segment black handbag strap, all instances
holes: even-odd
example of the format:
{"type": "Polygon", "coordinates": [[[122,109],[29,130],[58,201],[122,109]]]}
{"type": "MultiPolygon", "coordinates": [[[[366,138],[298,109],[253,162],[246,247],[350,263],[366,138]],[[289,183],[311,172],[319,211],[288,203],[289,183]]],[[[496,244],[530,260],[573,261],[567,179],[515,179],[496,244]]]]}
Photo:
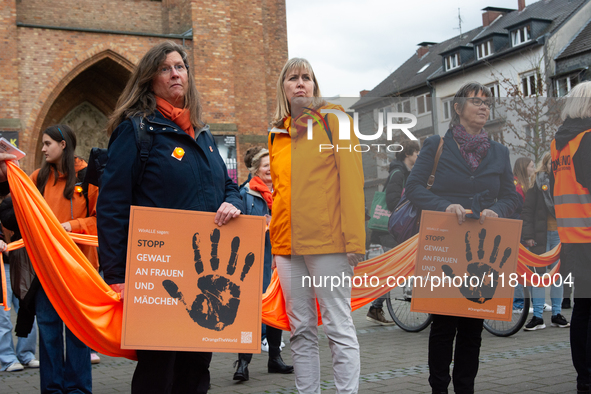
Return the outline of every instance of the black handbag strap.
{"type": "Polygon", "coordinates": [[[439,159],[442,153],[442,152],[444,141],[443,137],[441,137],[440,140],[433,167],[431,174],[428,180],[426,189],[428,190],[433,186],[435,178],[435,175],[438,164],[439,159]]]}

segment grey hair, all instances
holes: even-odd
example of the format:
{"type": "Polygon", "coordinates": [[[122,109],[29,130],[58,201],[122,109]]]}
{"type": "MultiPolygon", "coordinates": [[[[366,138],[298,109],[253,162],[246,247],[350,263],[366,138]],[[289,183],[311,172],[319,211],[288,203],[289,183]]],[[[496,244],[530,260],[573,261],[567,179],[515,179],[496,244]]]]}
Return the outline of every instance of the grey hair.
{"type": "Polygon", "coordinates": [[[561,114],[562,120],[566,120],[567,117],[572,118],[586,118],[591,117],[591,81],[586,81],[575,86],[566,97],[566,101],[561,114]]]}
{"type": "Polygon", "coordinates": [[[269,152],[267,149],[263,148],[254,155],[251,160],[251,165],[248,169],[250,173],[254,176],[258,170],[260,166],[261,161],[263,157],[269,156],[269,152]]]}
{"type": "Polygon", "coordinates": [[[451,104],[452,112],[452,117],[449,126],[450,129],[459,124],[460,124],[460,115],[463,111],[468,97],[472,92],[474,97],[481,93],[488,98],[492,97],[492,93],[489,88],[477,82],[469,82],[462,86],[456,93],[453,99],[451,104]],[[455,106],[456,102],[458,105],[458,111],[456,111],[455,106]]]}

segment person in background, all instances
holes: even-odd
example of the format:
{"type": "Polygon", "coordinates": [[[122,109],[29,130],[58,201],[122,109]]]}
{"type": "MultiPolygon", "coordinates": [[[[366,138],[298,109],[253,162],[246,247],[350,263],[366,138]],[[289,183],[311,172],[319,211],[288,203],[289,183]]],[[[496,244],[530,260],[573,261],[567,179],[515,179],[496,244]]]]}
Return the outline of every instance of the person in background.
{"type": "MultiPolygon", "coordinates": [[[[318,151],[320,144],[341,143],[337,114],[322,115],[326,110],[344,112],[342,107],[328,103],[321,98],[320,89],[310,63],[306,59],[292,58],[284,66],[277,81],[277,103],[269,139],[269,147],[273,188],[273,216],[270,226],[270,235],[274,259],[282,288],[291,331],[290,344],[295,372],[296,387],[299,393],[320,393],[321,372],[318,339],[318,324],[317,301],[332,355],[332,366],[337,394],[358,393],[360,366],[359,347],[351,314],[351,283],[335,287],[316,287],[301,282],[305,278],[333,276],[353,278],[354,268],[365,254],[363,171],[360,152],[329,149],[318,151]],[[311,139],[307,137],[308,119],[313,126],[311,139]]],[[[349,145],[359,144],[351,125],[349,145]]]]}
{"type": "MultiPolygon", "coordinates": [[[[16,352],[15,349],[12,335],[13,327],[11,317],[11,311],[5,311],[4,308],[0,308],[0,359],[1,371],[11,372],[22,371],[25,367],[30,368],[39,368],[39,362],[35,356],[37,332],[35,324],[33,325],[32,330],[27,337],[18,337],[17,341],[16,352]]],[[[12,309],[18,314],[19,308],[19,300],[13,292],[12,287],[10,269],[10,256],[5,251],[7,247],[2,229],[0,227],[0,251],[4,254],[3,259],[6,277],[7,293],[7,306],[12,309]]]]}
{"type": "MultiPolygon", "coordinates": [[[[513,168],[514,182],[516,190],[520,196],[519,205],[513,218],[517,219],[521,219],[521,213],[525,199],[525,195],[532,185],[532,180],[535,170],[534,162],[529,157],[521,157],[516,160],[513,168]]],[[[514,313],[520,313],[524,306],[524,292],[522,284],[518,284],[515,289],[514,296],[513,309],[514,313]]]]}
{"type": "MultiPolygon", "coordinates": [[[[252,178],[240,190],[245,209],[244,215],[266,216],[267,220],[271,219],[273,201],[272,196],[272,182],[270,170],[269,153],[267,149],[257,146],[248,149],[245,154],[244,162],[252,178]]],[[[281,356],[281,347],[282,330],[269,326],[265,326],[265,336],[267,340],[269,356],[267,365],[269,373],[281,373],[286,374],[294,372],[293,366],[285,364],[281,356]]],[[[272,255],[270,238],[268,230],[265,235],[265,251],[263,277],[263,294],[271,282],[272,270],[272,255]]],[[[249,380],[248,365],[252,358],[252,354],[239,354],[236,362],[237,368],[233,378],[235,380],[245,381],[249,380]]]]}
{"type": "MultiPolygon", "coordinates": [[[[122,302],[129,302],[125,297],[125,279],[130,205],[217,213],[213,221],[220,227],[239,216],[243,206],[237,186],[230,178],[208,126],[202,121],[200,101],[193,70],[189,68],[189,56],[183,46],[169,41],[160,43],[149,49],[139,62],[122,93],[106,128],[111,135],[108,151],[109,159],[104,171],[97,208],[99,250],[105,282],[121,295],[122,302]],[[141,177],[139,173],[140,157],[133,120],[140,116],[152,143],[141,177]],[[179,148],[183,153],[181,161],[171,154],[179,148]]],[[[210,381],[209,367],[212,356],[212,352],[200,352],[137,350],[138,361],[132,380],[131,393],[136,394],[207,393],[210,381]]],[[[187,268],[194,266],[188,262],[187,268]]]]}
{"type": "Polygon", "coordinates": [[[554,202],[559,236],[562,243],[561,262],[567,261],[573,270],[575,291],[574,305],[571,318],[570,341],[573,364],[577,373],[577,392],[591,392],[591,341],[591,169],[591,82],[587,81],[576,85],[567,96],[561,116],[564,122],[559,128],[551,145],[552,167],[555,180],[554,187],[554,202]]]}
{"type": "MultiPolygon", "coordinates": [[[[553,183],[551,155],[548,151],[543,157],[535,172],[535,179],[532,187],[527,191],[521,215],[523,220],[522,235],[523,242],[532,253],[541,254],[551,250],[561,242],[558,235],[553,196],[553,183]]],[[[545,287],[532,287],[530,289],[533,305],[533,318],[525,325],[524,330],[531,331],[545,328],[543,313],[545,301],[545,287]]],[[[571,326],[564,316],[560,314],[563,294],[562,280],[559,284],[550,286],[550,293],[552,304],[551,326],[565,328],[571,326]]],[[[543,273],[549,272],[558,262],[558,260],[548,267],[533,269],[542,277],[543,273]]]]}
{"type": "MultiPolygon", "coordinates": [[[[475,82],[466,84],[458,90],[452,102],[453,114],[449,129],[444,137],[432,136],[426,140],[406,184],[405,195],[419,209],[455,213],[460,225],[467,220],[466,210],[471,209],[476,215],[480,214],[479,223],[483,224],[487,218],[510,217],[518,206],[519,198],[514,186],[508,148],[490,139],[484,128],[489,116],[492,103],[492,94],[489,88],[475,82]],[[426,189],[442,137],[444,141],[432,188],[426,189]]],[[[447,393],[450,380],[450,364],[454,359],[453,376],[454,391],[461,394],[474,393],[474,386],[479,364],[479,353],[482,339],[483,319],[433,314],[429,340],[429,381],[433,393],[447,393]],[[455,338],[455,352],[452,346],[455,338]]]]}
{"type": "Polygon", "coordinates": [[[527,157],[521,157],[516,160],[513,171],[514,177],[514,183],[517,191],[522,198],[522,204],[525,199],[525,196],[532,184],[532,178],[535,172],[535,166],[534,161],[527,157]]]}
{"type": "MultiPolygon", "coordinates": [[[[417,159],[420,149],[418,142],[411,140],[405,140],[400,143],[402,150],[396,153],[396,158],[389,164],[389,176],[384,188],[386,192],[386,202],[389,211],[393,212],[401,198],[408,177],[417,159]]],[[[388,320],[385,316],[383,310],[383,304],[386,299],[387,294],[373,301],[366,316],[367,320],[377,324],[386,326],[395,324],[395,322],[388,320]]],[[[387,232],[372,230],[371,234],[372,244],[378,244],[382,245],[384,252],[394,248],[397,244],[392,235],[387,232]]]]}
{"type": "MultiPolygon", "coordinates": [[[[84,234],[96,235],[96,204],[99,188],[89,185],[88,197],[84,196],[82,188],[75,185],[83,180],[78,178],[78,173],[86,167],[86,162],[74,155],[76,144],[76,135],[68,125],[55,125],[46,129],[42,136],[42,151],[45,157],[43,166],[31,174],[31,178],[60,222],[65,231],[84,234]]],[[[66,327],[65,346],[63,335],[64,325],[41,285],[35,295],[35,310],[39,331],[40,376],[42,393],[65,392],[92,393],[92,383],[90,349],[83,343],[66,327]]],[[[93,265],[98,269],[98,257],[95,247],[81,246],[81,250],[93,265]]]]}

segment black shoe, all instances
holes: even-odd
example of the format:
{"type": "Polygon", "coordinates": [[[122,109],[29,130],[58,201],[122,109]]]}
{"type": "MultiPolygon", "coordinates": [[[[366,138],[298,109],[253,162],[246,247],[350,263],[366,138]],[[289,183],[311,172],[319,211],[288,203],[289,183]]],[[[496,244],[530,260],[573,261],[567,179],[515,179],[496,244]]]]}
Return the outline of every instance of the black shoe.
{"type": "Polygon", "coordinates": [[[248,362],[245,360],[238,359],[240,360],[235,361],[234,366],[238,365],[236,371],[233,376],[233,380],[244,381],[248,381],[249,379],[248,362]]]}
{"type": "Polygon", "coordinates": [[[571,309],[571,302],[570,298],[564,298],[562,302],[561,307],[563,309],[571,309]]]}
{"type": "Polygon", "coordinates": [[[280,355],[279,355],[275,357],[270,357],[268,361],[268,373],[275,373],[288,374],[293,372],[294,370],[293,366],[285,364],[280,355]]]}
{"type": "Polygon", "coordinates": [[[589,384],[581,383],[577,383],[577,392],[580,393],[587,393],[591,392],[589,384]]]}
{"type": "Polygon", "coordinates": [[[529,331],[544,329],[547,327],[544,323],[543,319],[538,317],[534,316],[530,321],[524,328],[524,330],[529,331]]]}

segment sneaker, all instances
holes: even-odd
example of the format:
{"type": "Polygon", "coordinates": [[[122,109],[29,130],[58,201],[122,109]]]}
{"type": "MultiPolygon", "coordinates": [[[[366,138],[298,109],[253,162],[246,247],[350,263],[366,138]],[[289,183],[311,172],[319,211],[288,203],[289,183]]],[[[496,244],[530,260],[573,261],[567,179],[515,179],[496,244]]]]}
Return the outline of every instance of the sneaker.
{"type": "Polygon", "coordinates": [[[524,330],[529,331],[544,329],[546,328],[545,324],[543,319],[538,317],[534,316],[530,321],[524,328],[524,330]]]}
{"type": "Polygon", "coordinates": [[[283,338],[281,339],[280,350],[281,350],[285,347],[285,343],[283,339],[283,338]]]}
{"type": "Polygon", "coordinates": [[[22,365],[26,368],[39,368],[40,366],[40,361],[35,358],[34,358],[27,363],[22,363],[22,365]]]}
{"type": "Polygon", "coordinates": [[[571,309],[571,302],[570,298],[564,298],[561,305],[562,309],[571,309]]]}
{"type": "Polygon", "coordinates": [[[560,314],[558,314],[551,317],[551,325],[552,327],[556,327],[565,328],[570,327],[570,323],[566,320],[564,316],[560,314]]]}
{"type": "Polygon", "coordinates": [[[100,359],[99,355],[96,353],[92,352],[90,355],[91,364],[99,364],[101,360],[100,359]]]}
{"type": "Polygon", "coordinates": [[[523,309],[521,308],[514,308],[512,311],[513,314],[521,314],[523,311],[523,309]]]}
{"type": "Polygon", "coordinates": [[[23,365],[19,362],[17,361],[10,365],[6,370],[6,372],[13,372],[20,371],[24,370],[24,369],[23,365]]]}
{"type": "Polygon", "coordinates": [[[261,351],[269,352],[269,348],[267,338],[265,338],[262,340],[261,347],[261,351]]]}
{"type": "Polygon", "coordinates": [[[366,317],[367,320],[380,325],[386,326],[395,325],[396,323],[385,318],[384,313],[382,308],[376,308],[370,307],[370,308],[366,317]]]}

